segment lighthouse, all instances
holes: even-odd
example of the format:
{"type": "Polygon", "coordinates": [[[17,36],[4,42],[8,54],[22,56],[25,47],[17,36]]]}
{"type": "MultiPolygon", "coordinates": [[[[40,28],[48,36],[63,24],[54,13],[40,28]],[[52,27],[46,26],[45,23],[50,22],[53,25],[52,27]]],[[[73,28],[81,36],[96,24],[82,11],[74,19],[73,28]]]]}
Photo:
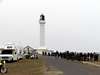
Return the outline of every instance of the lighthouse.
{"type": "Polygon", "coordinates": [[[40,26],[40,47],[43,47],[41,48],[45,47],[45,22],[46,24],[45,20],[45,16],[42,14],[41,13],[39,22],[40,26]]]}
{"type": "Polygon", "coordinates": [[[39,21],[40,27],[40,40],[39,38],[40,42],[40,46],[38,50],[38,53],[41,54],[43,54],[41,53],[47,50],[45,44],[45,25],[46,23],[44,14],[41,14],[40,17],[39,21]]]}

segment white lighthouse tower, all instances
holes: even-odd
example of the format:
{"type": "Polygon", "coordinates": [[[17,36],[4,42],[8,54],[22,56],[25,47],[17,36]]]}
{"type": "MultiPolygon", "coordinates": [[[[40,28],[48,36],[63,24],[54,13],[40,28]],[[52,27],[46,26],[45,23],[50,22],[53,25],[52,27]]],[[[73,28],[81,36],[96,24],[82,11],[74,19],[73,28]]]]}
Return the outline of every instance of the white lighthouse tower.
{"type": "Polygon", "coordinates": [[[41,13],[39,22],[40,26],[40,47],[43,47],[41,48],[45,47],[45,22],[46,24],[45,20],[45,16],[42,14],[41,13]]]}
{"type": "Polygon", "coordinates": [[[46,24],[45,20],[45,16],[42,14],[41,13],[39,21],[40,27],[40,48],[38,49],[38,53],[41,54],[42,54],[42,52],[47,50],[45,46],[45,22],[46,24]]]}

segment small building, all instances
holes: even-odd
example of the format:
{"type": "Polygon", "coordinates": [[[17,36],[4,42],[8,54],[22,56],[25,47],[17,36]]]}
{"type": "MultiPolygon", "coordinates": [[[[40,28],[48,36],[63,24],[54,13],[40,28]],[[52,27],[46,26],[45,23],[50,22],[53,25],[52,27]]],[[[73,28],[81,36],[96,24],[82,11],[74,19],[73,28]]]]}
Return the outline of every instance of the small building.
{"type": "Polygon", "coordinates": [[[34,50],[35,49],[29,46],[25,46],[27,47],[24,47],[24,53],[25,55],[32,54],[34,50]]]}

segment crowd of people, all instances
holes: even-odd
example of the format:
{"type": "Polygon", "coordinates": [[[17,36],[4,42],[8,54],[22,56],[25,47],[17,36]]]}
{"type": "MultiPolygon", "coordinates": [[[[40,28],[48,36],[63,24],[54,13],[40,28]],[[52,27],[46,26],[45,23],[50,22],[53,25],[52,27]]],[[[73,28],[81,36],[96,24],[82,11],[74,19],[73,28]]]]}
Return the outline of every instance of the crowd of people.
{"type": "Polygon", "coordinates": [[[95,53],[96,52],[92,53],[85,53],[79,52],[81,53],[73,52],[68,52],[70,51],[63,52],[59,52],[58,51],[50,53],[46,52],[41,53],[44,55],[52,56],[60,58],[64,58],[65,59],[75,61],[73,60],[82,61],[98,61],[99,59],[99,54],[95,53]]]}

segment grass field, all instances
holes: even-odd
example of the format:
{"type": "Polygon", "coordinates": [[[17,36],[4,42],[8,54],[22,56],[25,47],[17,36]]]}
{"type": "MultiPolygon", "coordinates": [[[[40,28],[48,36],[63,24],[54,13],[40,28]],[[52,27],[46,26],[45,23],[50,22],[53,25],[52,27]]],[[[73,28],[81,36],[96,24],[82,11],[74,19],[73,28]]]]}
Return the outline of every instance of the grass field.
{"type": "Polygon", "coordinates": [[[11,63],[6,63],[8,69],[8,73],[4,74],[5,75],[44,75],[44,69],[45,69],[43,61],[40,57],[39,59],[24,59],[17,62],[11,63]]]}

